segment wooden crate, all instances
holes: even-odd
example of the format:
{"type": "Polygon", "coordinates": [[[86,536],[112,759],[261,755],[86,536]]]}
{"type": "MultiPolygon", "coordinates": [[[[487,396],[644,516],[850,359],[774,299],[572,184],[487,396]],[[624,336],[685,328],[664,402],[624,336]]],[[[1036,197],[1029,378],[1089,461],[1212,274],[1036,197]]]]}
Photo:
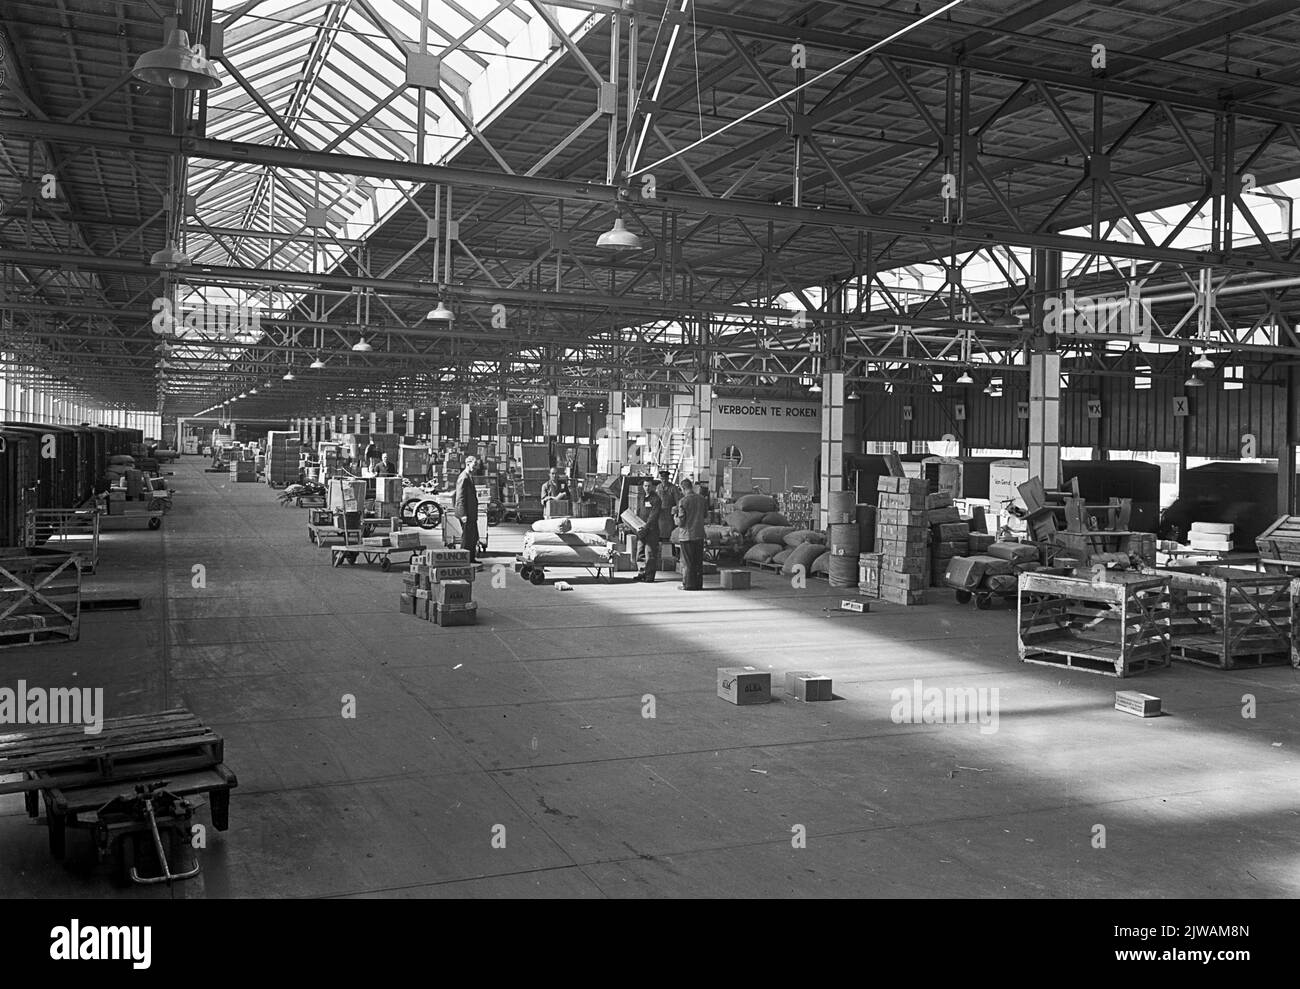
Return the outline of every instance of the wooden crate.
{"type": "Polygon", "coordinates": [[[1223,669],[1287,663],[1291,656],[1291,578],[1281,574],[1259,574],[1223,567],[1204,567],[1195,572],[1175,571],[1170,574],[1170,619],[1171,653],[1177,659],[1223,669]]]}
{"type": "Polygon", "coordinates": [[[1018,599],[1018,643],[1020,658],[1024,662],[1078,669],[1109,676],[1124,677],[1170,664],[1169,607],[1168,576],[1113,572],[1104,583],[1071,577],[1028,573],[1020,575],[1018,599]]]}
{"type": "Polygon", "coordinates": [[[81,577],[78,555],[40,549],[0,548],[0,648],[60,641],[75,641],[79,636],[81,577]]]}
{"type": "Polygon", "coordinates": [[[1256,544],[1262,562],[1266,563],[1266,569],[1274,569],[1268,565],[1268,561],[1300,561],[1300,516],[1289,516],[1283,515],[1256,538],[1256,544]]]}

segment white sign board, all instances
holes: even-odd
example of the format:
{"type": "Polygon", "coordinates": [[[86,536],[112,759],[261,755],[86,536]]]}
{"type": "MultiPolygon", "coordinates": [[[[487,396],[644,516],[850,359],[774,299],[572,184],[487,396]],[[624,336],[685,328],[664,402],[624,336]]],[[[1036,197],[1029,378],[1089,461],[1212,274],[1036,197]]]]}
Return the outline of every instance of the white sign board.
{"type": "Polygon", "coordinates": [[[714,403],[712,413],[712,427],[714,431],[738,430],[821,433],[821,403],[785,401],[746,403],[721,400],[714,403]]]}

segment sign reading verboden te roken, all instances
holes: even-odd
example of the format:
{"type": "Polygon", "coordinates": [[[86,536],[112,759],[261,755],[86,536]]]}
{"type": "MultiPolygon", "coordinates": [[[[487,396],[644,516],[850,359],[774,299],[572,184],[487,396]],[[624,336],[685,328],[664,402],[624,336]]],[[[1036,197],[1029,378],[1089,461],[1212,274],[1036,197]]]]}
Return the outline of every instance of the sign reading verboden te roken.
{"type": "Polygon", "coordinates": [[[714,431],[727,430],[742,430],[821,433],[821,404],[817,402],[795,402],[785,401],[753,403],[715,400],[712,409],[712,427],[714,431]]]}

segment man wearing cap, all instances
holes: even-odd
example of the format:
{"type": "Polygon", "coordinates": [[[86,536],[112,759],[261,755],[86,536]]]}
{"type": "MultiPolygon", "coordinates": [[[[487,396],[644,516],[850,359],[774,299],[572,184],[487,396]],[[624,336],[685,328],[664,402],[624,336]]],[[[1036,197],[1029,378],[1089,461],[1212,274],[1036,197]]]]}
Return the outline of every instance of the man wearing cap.
{"type": "Polygon", "coordinates": [[[662,502],[657,490],[659,482],[652,478],[644,480],[643,487],[644,495],[640,515],[646,524],[638,534],[645,551],[645,560],[642,570],[631,580],[650,583],[655,581],[661,553],[660,520],[662,513],[662,502]]]}

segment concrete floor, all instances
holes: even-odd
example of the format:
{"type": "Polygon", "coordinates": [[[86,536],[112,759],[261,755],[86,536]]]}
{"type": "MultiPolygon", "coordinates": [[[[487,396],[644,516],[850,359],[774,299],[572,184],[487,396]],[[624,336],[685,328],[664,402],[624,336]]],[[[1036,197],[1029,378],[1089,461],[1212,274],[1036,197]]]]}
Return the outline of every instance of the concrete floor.
{"type": "MultiPolygon", "coordinates": [[[[226,737],[226,762],[239,776],[228,833],[210,832],[201,878],[174,888],[115,890],[104,877],[76,875],[48,855],[43,822],[28,821],[18,797],[0,797],[0,895],[31,897],[499,897],[503,896],[1292,897],[1300,894],[1300,672],[1290,667],[1228,673],[1181,665],[1126,681],[1018,663],[1012,608],[979,612],[936,590],[927,606],[907,608],[873,601],[870,615],[829,612],[845,594],[817,580],[801,591],[775,575],[755,573],[752,591],[682,594],[673,583],[604,585],[565,571],[573,592],[530,586],[511,573],[499,588],[486,570],[475,585],[479,625],[449,630],[397,613],[400,576],[366,567],[333,569],[306,537],[305,512],[280,508],[266,485],[233,483],[191,458],[176,467],[177,506],[162,529],[106,535],[93,590],[144,595],[143,611],[86,614],[80,643],[0,650],[0,685],[104,686],[109,717],[185,705],[226,737]],[[893,724],[891,691],[917,680],[939,688],[998,688],[1000,716],[996,733],[972,724],[893,724]],[[714,696],[716,667],[748,664],[774,673],[810,668],[833,676],[837,701],[803,705],[782,696],[766,707],[735,707],[714,696]],[[1158,694],[1171,716],[1144,721],[1112,710],[1113,692],[1122,687],[1158,694]],[[343,694],[356,695],[357,718],[341,717],[343,694]],[[191,587],[192,565],[205,566],[207,588],[191,587]],[[1257,698],[1257,717],[1242,718],[1243,694],[1257,698]],[[642,717],[645,694],[654,695],[656,718],[642,717]],[[807,847],[793,848],[794,826],[804,827],[807,847]],[[1095,825],[1105,826],[1105,848],[1094,848],[1095,825]]],[[[522,538],[519,526],[491,529],[492,550],[508,565],[522,538]]]]}

